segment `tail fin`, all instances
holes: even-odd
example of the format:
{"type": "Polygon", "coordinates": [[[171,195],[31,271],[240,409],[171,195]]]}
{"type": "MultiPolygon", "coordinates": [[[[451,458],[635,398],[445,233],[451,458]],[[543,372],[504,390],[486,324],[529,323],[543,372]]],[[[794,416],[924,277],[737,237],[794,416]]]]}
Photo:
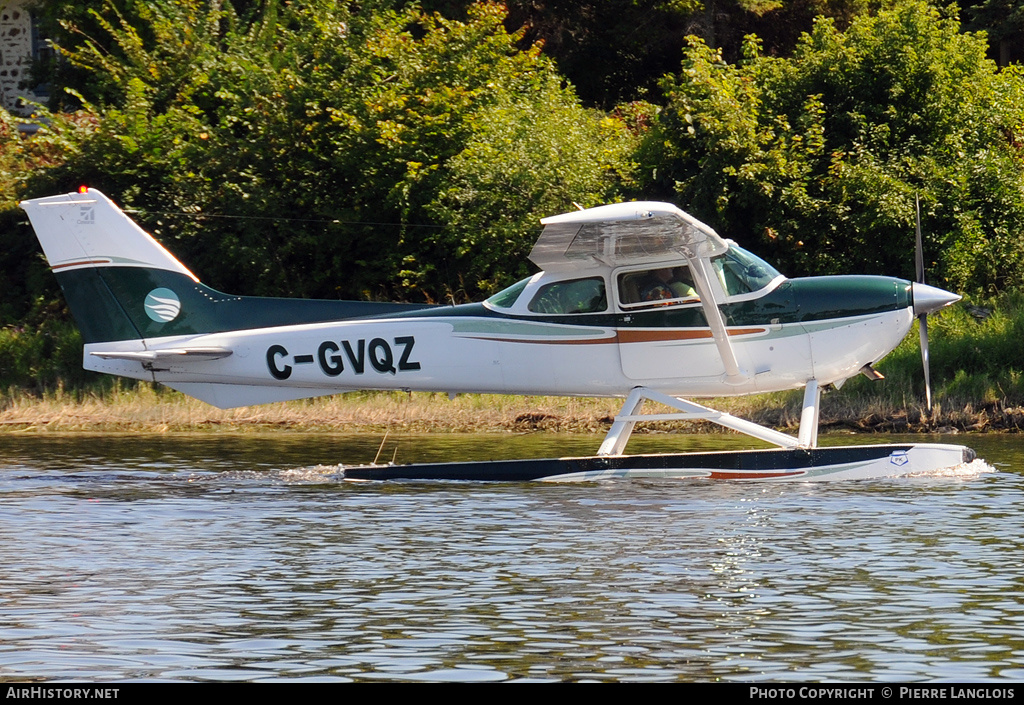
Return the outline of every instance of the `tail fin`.
{"type": "Polygon", "coordinates": [[[48,261],[61,286],[86,343],[146,338],[153,334],[166,335],[176,332],[153,329],[175,319],[180,311],[180,299],[174,290],[197,285],[198,279],[171,254],[132,221],[104,195],[94,188],[87,191],[25,201],[20,204],[28,215],[48,261]],[[142,302],[141,306],[125,306],[133,301],[142,302]]]}
{"type": "Polygon", "coordinates": [[[186,267],[130,219],[102,193],[93,188],[87,191],[25,201],[19,204],[28,214],[51,268],[55,271],[64,271],[76,268],[103,265],[146,267],[176,272],[199,281],[186,267]]]}
{"type": "Polygon", "coordinates": [[[224,294],[206,286],[160,244],[138,226],[98,190],[24,201],[20,205],[28,214],[47,259],[60,284],[85,343],[139,340],[321,322],[425,309],[420,305],[349,301],[247,297],[224,294]]]}

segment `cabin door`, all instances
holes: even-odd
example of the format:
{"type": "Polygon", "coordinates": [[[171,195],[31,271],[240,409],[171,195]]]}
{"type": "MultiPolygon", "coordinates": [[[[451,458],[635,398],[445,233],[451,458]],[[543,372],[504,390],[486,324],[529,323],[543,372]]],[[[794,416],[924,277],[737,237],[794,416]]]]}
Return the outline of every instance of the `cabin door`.
{"type": "Polygon", "coordinates": [[[720,376],[725,371],[687,266],[654,268],[624,268],[614,273],[618,310],[618,338],[622,371],[629,380],[643,380],[688,377],[696,378],[720,376]]]}

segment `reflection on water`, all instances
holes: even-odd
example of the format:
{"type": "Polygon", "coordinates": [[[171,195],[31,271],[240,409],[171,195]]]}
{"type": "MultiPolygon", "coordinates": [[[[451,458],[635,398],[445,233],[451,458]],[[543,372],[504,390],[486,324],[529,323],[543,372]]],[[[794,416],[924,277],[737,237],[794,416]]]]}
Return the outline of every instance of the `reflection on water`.
{"type": "MultiPolygon", "coordinates": [[[[664,481],[624,481],[577,485],[453,483],[346,483],[339,478],[336,463],[371,461],[381,439],[326,436],[26,437],[0,435],[0,679],[50,678],[228,680],[296,679],[419,680],[591,679],[596,680],[891,680],[1024,678],[1024,597],[1022,482],[1024,442],[1014,437],[966,437],[996,471],[892,480],[817,484],[758,484],[664,481]]],[[[510,436],[389,438],[381,458],[414,461],[591,454],[600,441],[592,437],[510,436]]],[[[666,450],[666,440],[708,450],[737,442],[734,437],[650,437],[635,437],[631,452],[666,450]]]]}

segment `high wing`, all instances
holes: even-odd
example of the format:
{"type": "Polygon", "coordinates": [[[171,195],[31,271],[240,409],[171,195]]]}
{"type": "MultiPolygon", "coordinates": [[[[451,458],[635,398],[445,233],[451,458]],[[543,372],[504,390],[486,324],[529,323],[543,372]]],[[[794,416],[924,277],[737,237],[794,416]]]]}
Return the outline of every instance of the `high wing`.
{"type": "Polygon", "coordinates": [[[545,228],[530,254],[530,260],[546,271],[605,266],[614,267],[626,264],[653,263],[672,257],[683,257],[689,262],[705,316],[725,369],[727,382],[740,383],[748,377],[740,367],[709,279],[713,276],[710,262],[711,258],[725,253],[730,246],[712,228],[669,203],[644,201],[614,204],[557,215],[540,220],[545,228]]]}
{"type": "Polygon", "coordinates": [[[708,258],[725,253],[729,246],[713,229],[671,204],[660,202],[629,202],[609,205],[567,213],[542,219],[545,228],[529,256],[535,264],[546,271],[587,266],[587,261],[613,266],[661,260],[674,255],[681,255],[689,259],[696,257],[708,258]]]}

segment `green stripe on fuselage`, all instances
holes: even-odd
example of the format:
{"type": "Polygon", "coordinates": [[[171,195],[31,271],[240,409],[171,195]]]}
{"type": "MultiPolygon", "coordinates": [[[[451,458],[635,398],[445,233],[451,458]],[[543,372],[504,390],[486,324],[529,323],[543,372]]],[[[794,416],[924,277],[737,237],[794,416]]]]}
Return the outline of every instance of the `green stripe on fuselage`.
{"type": "Polygon", "coordinates": [[[763,325],[774,322],[779,324],[800,323],[841,319],[899,310],[911,306],[910,282],[894,278],[875,276],[836,276],[803,278],[788,280],[771,292],[757,299],[722,306],[722,312],[727,324],[731,326],[763,325]]]}

